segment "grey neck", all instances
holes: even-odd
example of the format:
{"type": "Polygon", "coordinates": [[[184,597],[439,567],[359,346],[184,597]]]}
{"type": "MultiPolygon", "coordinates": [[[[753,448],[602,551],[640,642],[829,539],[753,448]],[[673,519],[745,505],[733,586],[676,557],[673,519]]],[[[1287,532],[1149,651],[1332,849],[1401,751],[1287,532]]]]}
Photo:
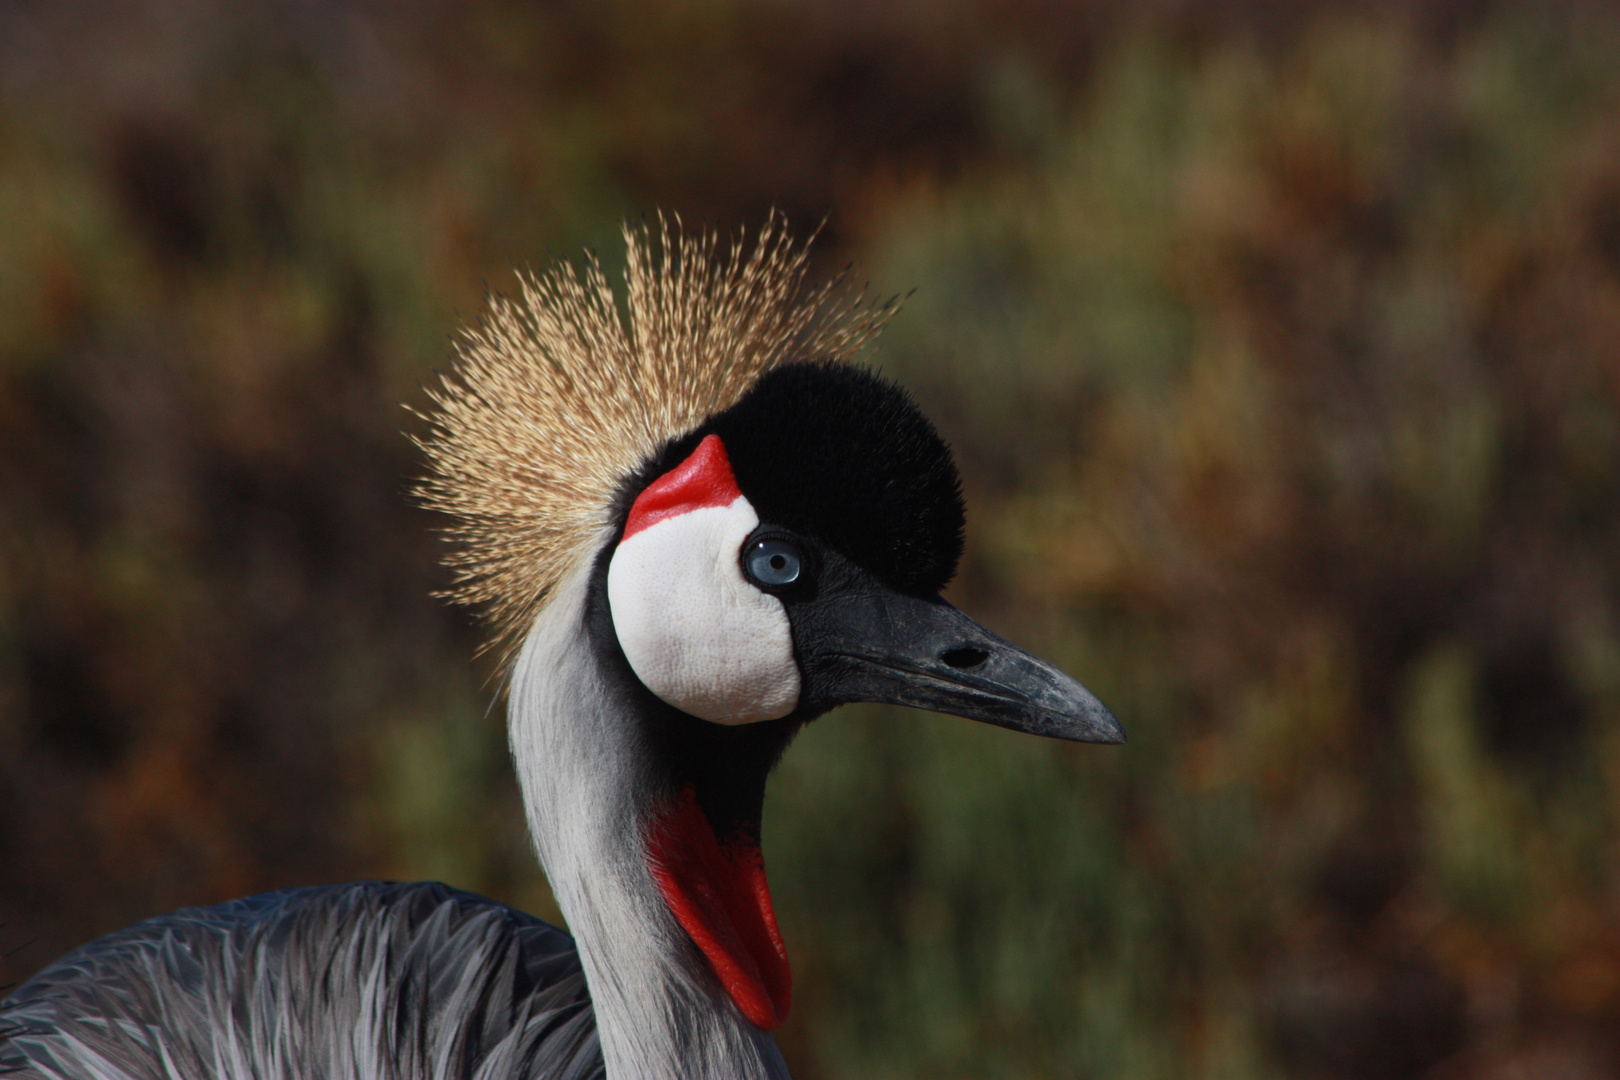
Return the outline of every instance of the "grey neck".
{"type": "Polygon", "coordinates": [[[664,902],[648,871],[643,836],[656,783],[628,710],[634,706],[613,672],[605,672],[587,637],[585,614],[592,569],[588,561],[559,587],[530,632],[513,671],[509,712],[511,745],[539,858],[579,949],[590,990],[609,1080],[787,1079],[788,1073],[773,1039],[743,1017],[664,902]]]}

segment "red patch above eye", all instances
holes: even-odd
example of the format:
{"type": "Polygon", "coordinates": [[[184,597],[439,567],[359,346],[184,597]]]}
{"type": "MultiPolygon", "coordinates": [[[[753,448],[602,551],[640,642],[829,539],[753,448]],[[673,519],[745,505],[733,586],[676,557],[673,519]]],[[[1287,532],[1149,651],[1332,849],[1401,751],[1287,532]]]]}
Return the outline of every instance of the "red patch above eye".
{"type": "Polygon", "coordinates": [[[741,496],[724,446],[718,435],[710,434],[703,439],[687,459],[644,489],[632,504],[621,541],[661,521],[699,508],[728,506],[741,496]]]}

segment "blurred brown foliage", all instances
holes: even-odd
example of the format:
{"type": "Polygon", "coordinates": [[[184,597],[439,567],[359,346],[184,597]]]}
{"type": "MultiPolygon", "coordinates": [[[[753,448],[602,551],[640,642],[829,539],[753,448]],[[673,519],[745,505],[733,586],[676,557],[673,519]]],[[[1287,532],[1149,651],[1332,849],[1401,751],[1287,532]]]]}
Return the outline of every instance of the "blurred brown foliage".
{"type": "Polygon", "coordinates": [[[530,855],[471,626],[436,602],[432,522],[401,494],[418,463],[399,430],[453,328],[519,265],[594,245],[612,262],[617,221],[661,206],[726,230],[780,207],[805,230],[827,216],[818,256],[830,270],[853,258],[884,292],[915,289],[877,359],[916,391],[957,448],[970,492],[969,551],[955,597],[1008,634],[1061,658],[1117,710],[1133,738],[1121,751],[1077,750],[879,709],[814,725],[773,782],[766,848],[802,991],[782,1043],[798,1075],[1603,1077],[1620,1062],[1620,19],[1600,4],[963,1],[952,5],[341,3],[13,3],[0,6],[0,912],[9,983],[91,936],[161,910],[287,885],[375,876],[436,877],[556,916],[530,855]]]}

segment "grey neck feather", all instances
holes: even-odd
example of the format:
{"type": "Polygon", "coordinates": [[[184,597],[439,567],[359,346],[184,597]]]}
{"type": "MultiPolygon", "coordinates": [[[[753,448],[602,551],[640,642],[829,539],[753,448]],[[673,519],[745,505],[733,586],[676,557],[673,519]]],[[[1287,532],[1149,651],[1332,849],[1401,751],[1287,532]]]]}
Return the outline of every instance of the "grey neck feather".
{"type": "Polygon", "coordinates": [[[648,870],[643,840],[654,780],[636,736],[630,697],[600,665],[586,637],[585,612],[591,569],[588,562],[559,587],[530,632],[512,674],[509,719],[511,743],[538,854],[579,949],[590,990],[609,1080],[788,1078],[774,1039],[745,1020],[660,896],[648,870]]]}

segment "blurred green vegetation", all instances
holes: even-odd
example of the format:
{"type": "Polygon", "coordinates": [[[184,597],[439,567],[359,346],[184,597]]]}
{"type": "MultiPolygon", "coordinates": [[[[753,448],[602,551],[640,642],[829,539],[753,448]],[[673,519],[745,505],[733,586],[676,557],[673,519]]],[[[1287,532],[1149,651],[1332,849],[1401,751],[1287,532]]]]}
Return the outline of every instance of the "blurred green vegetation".
{"type": "Polygon", "coordinates": [[[663,206],[727,230],[782,205],[804,230],[830,212],[821,265],[854,261],[880,292],[913,290],[876,360],[913,389],[957,449],[969,495],[968,553],[952,599],[1088,682],[1131,732],[1123,749],[1060,747],[945,718],[858,708],[811,726],[773,778],[765,826],[771,881],[797,973],[796,1011],[780,1038],[798,1077],[1611,1077],[1620,1066],[1620,16],[1588,4],[1163,5],[1151,21],[1121,5],[959,4],[939,12],[808,5],[292,5],[264,0],[167,20],[161,4],[18,6],[0,12],[0,896],[13,981],[92,935],[164,909],[284,885],[376,875],[440,878],[557,918],[531,857],[473,629],[434,602],[433,523],[400,495],[417,465],[398,429],[452,330],[520,265],[592,245],[611,257],[617,218],[663,206]]]}

